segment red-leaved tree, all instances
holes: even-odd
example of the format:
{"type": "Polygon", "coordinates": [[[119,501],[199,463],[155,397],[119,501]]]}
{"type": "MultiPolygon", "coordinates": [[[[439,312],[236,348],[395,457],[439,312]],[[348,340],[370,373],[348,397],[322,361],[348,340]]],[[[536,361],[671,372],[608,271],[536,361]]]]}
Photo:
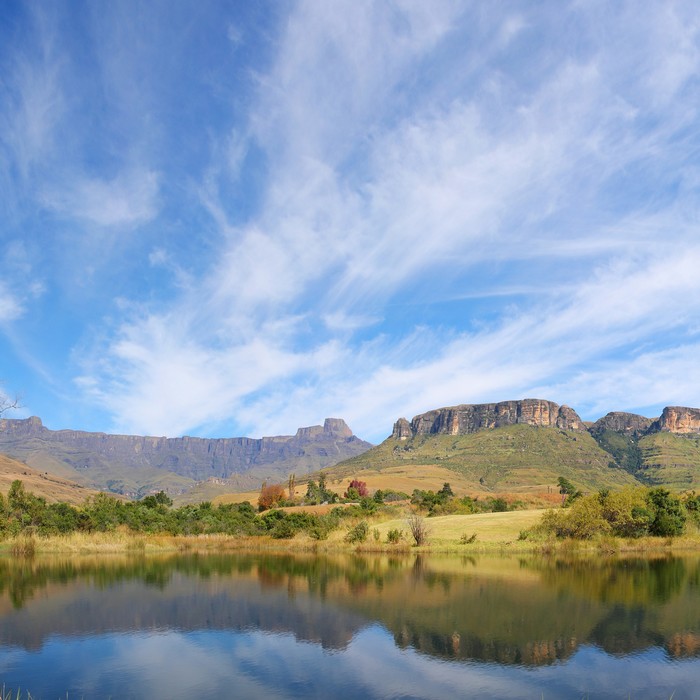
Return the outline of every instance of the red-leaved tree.
{"type": "Polygon", "coordinates": [[[368,496],[368,491],[366,482],[361,481],[353,478],[350,482],[347,490],[344,495],[345,498],[362,498],[368,496]]]}
{"type": "Polygon", "coordinates": [[[285,498],[285,492],[282,486],[278,484],[263,484],[258,500],[258,506],[261,511],[269,509],[281,501],[285,498]]]}

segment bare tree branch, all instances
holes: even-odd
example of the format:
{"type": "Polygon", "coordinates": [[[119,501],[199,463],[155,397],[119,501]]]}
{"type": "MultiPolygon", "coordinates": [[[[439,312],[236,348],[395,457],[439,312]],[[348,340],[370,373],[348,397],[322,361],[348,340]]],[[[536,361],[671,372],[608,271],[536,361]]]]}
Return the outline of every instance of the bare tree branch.
{"type": "Polygon", "coordinates": [[[21,407],[20,401],[20,397],[16,397],[13,399],[11,399],[5,395],[0,392],[0,416],[7,411],[19,408],[21,407]]]}

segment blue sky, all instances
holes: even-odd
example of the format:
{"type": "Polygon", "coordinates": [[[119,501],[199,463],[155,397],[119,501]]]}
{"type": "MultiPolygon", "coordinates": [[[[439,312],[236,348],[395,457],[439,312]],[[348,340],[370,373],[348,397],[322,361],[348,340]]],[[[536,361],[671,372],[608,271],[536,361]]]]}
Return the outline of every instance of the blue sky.
{"type": "Polygon", "coordinates": [[[13,416],[39,415],[48,427],[159,435],[254,436],[289,433],[330,416],[343,417],[360,437],[379,442],[397,419],[445,405],[537,397],[571,405],[587,420],[620,409],[656,416],[664,405],[700,405],[700,19],[695,2],[595,2],[471,2],[411,1],[207,2],[19,2],[5,0],[0,9],[0,376],[7,396],[21,394],[23,408],[13,416]]]}

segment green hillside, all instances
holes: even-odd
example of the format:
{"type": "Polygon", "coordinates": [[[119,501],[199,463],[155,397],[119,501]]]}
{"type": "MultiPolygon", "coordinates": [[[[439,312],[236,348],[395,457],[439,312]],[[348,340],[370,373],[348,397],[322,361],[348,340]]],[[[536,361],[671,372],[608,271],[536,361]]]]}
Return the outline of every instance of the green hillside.
{"type": "Polygon", "coordinates": [[[691,490],[700,489],[700,435],[685,436],[664,432],[643,436],[639,441],[642,463],[637,475],[640,480],[651,485],[663,485],[669,488],[681,490],[691,490]]]}
{"type": "Polygon", "coordinates": [[[564,476],[585,489],[611,488],[638,483],[632,475],[620,467],[612,465],[611,454],[602,449],[590,434],[524,425],[513,425],[464,435],[420,435],[405,441],[389,438],[373,449],[324,471],[337,477],[347,476],[361,469],[381,470],[390,467],[405,466],[409,473],[411,465],[438,465],[462,474],[486,491],[506,491],[529,486],[544,486],[554,484],[559,476],[564,476]]]}
{"type": "Polygon", "coordinates": [[[610,430],[606,430],[594,434],[595,439],[601,448],[610,454],[611,459],[620,467],[624,469],[639,479],[639,471],[643,465],[643,454],[639,442],[639,436],[635,433],[623,433],[610,430]]]}

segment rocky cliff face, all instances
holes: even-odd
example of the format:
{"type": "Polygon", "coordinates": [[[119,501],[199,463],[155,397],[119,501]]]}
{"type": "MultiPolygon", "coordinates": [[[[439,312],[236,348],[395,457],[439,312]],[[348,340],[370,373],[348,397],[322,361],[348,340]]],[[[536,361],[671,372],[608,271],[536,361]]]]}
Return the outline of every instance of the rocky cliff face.
{"type": "Polygon", "coordinates": [[[623,412],[611,412],[594,423],[590,430],[594,435],[606,431],[610,431],[628,434],[642,434],[648,431],[652,424],[653,420],[640,415],[623,412]]]}
{"type": "Polygon", "coordinates": [[[661,416],[651,426],[650,431],[669,432],[679,434],[700,434],[700,409],[685,407],[673,406],[664,408],[661,416]]]}
{"type": "Polygon", "coordinates": [[[525,424],[540,427],[552,427],[570,431],[583,432],[589,430],[595,437],[607,431],[616,432],[631,436],[640,436],[657,432],[669,432],[677,434],[700,434],[700,409],[685,407],[666,407],[658,419],[651,419],[640,415],[623,412],[610,412],[588,428],[572,408],[536,398],[523,400],[484,404],[468,404],[438,409],[415,416],[411,422],[402,417],[394,424],[392,438],[399,440],[407,440],[417,435],[434,434],[463,435],[510,425],[525,424]]]}
{"type": "MultiPolygon", "coordinates": [[[[323,425],[300,428],[294,436],[210,439],[191,437],[172,438],[105,434],[66,430],[52,431],[44,427],[40,419],[34,417],[24,420],[0,419],[0,452],[34,464],[59,465],[76,472],[82,484],[135,496],[121,487],[125,473],[139,484],[139,471],[150,470],[150,480],[155,469],[200,481],[211,478],[227,478],[239,474],[251,475],[251,483],[259,483],[259,479],[280,476],[283,480],[290,471],[304,474],[357,455],[371,448],[370,444],[356,437],[342,419],[328,418],[323,425]]],[[[64,470],[62,475],[76,478],[64,470]]]]}
{"type": "Polygon", "coordinates": [[[586,427],[573,409],[548,401],[537,399],[526,399],[522,400],[485,404],[468,404],[434,410],[414,417],[410,424],[403,418],[394,424],[393,437],[404,440],[419,434],[439,434],[458,435],[474,433],[479,431],[518,424],[524,424],[542,427],[552,427],[572,431],[585,431],[586,427]]]}

